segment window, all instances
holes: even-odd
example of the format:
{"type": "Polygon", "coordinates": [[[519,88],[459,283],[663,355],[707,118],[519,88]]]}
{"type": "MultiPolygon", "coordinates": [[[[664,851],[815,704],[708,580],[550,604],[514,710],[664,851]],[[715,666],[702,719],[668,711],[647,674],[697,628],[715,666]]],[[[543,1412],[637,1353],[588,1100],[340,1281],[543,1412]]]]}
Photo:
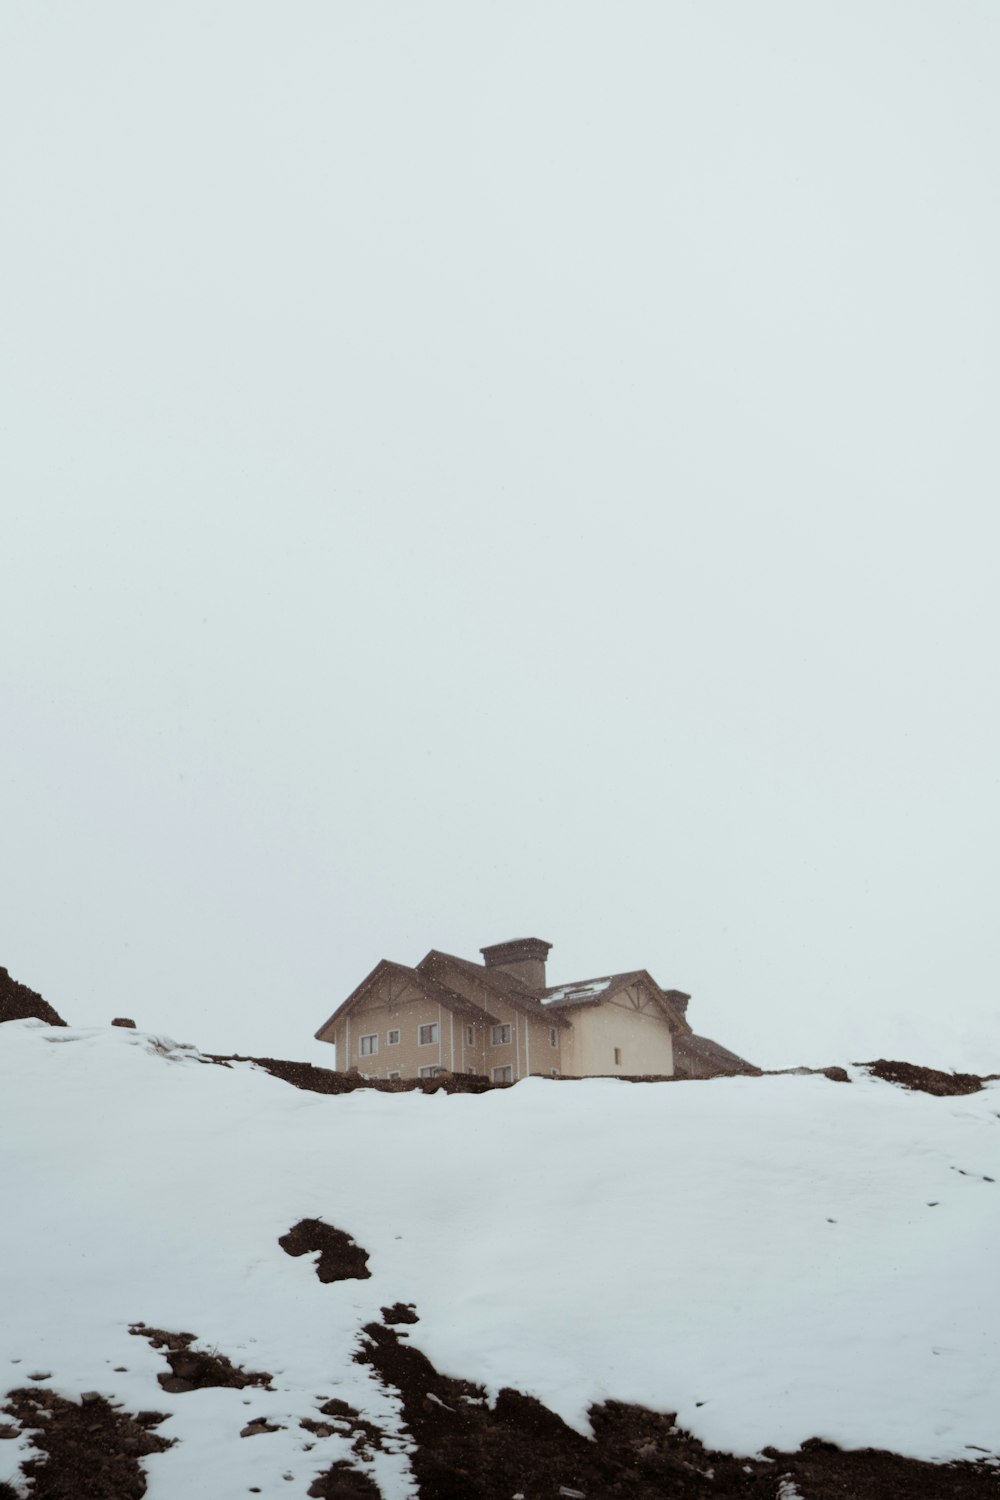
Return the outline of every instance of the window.
{"type": "Polygon", "coordinates": [[[494,1067],[492,1071],[492,1079],[494,1083],[510,1083],[513,1081],[512,1074],[512,1065],[507,1065],[500,1067],[494,1067]]]}
{"type": "Polygon", "coordinates": [[[369,1056],[375,1056],[378,1052],[378,1047],[379,1039],[377,1034],[360,1036],[360,1054],[362,1057],[369,1056]]]}
{"type": "Polygon", "coordinates": [[[400,1029],[389,1029],[387,1036],[387,1043],[390,1045],[397,1045],[400,1041],[400,1029]]]}
{"type": "Polygon", "coordinates": [[[398,1071],[389,1071],[388,1076],[389,1080],[399,1080],[401,1077],[401,1073],[398,1071]]]}
{"type": "Polygon", "coordinates": [[[425,1045],[436,1044],[439,1040],[439,1027],[437,1023],[420,1025],[419,1030],[419,1045],[425,1045]]]}
{"type": "Polygon", "coordinates": [[[554,1048],[558,1046],[557,1028],[550,1028],[549,1033],[549,1038],[550,1046],[554,1048]]]}
{"type": "Polygon", "coordinates": [[[469,1024],[466,1028],[466,1043],[471,1046],[475,1044],[475,1027],[469,1024]]]}
{"type": "Polygon", "coordinates": [[[502,1024],[493,1026],[492,1031],[492,1046],[510,1044],[511,1040],[511,1024],[502,1024]]]}
{"type": "Polygon", "coordinates": [[[616,1066],[620,1066],[622,1063],[622,1053],[621,1049],[616,1047],[614,1050],[614,1062],[616,1066]]]}
{"type": "Polygon", "coordinates": [[[437,1076],[445,1071],[442,1066],[434,1065],[421,1066],[419,1070],[419,1076],[422,1078],[428,1078],[437,1076]]]}

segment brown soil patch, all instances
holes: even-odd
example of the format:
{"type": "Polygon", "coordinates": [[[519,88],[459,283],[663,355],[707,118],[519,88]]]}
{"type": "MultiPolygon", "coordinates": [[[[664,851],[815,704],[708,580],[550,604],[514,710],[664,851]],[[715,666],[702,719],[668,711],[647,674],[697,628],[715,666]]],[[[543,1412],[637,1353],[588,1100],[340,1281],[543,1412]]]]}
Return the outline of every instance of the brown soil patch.
{"type": "Polygon", "coordinates": [[[574,1494],[592,1500],[707,1500],[711,1497],[777,1500],[785,1480],[810,1500],[869,1500],[889,1495],[919,1500],[996,1500],[1000,1489],[998,1471],[984,1463],[933,1465],[874,1450],[844,1451],[814,1439],[793,1455],[768,1449],[765,1459],[751,1460],[709,1450],[667,1416],[612,1402],[591,1409],[595,1440],[584,1438],[536,1400],[504,1389],[491,1410],[481,1387],[439,1375],[424,1356],[380,1324],[365,1327],[366,1342],[357,1359],[372,1366],[386,1384],[400,1391],[405,1421],[417,1445],[411,1457],[422,1500],[508,1500],[519,1493],[528,1500],[574,1494]]]}
{"type": "Polygon", "coordinates": [[[373,1450],[381,1449],[383,1434],[376,1425],[361,1417],[356,1410],[340,1398],[333,1398],[324,1403],[319,1409],[322,1416],[329,1420],[322,1422],[307,1418],[302,1420],[300,1426],[318,1436],[329,1436],[336,1432],[351,1437],[353,1450],[361,1457],[370,1458],[373,1450]]]}
{"type": "Polygon", "coordinates": [[[289,1256],[297,1257],[305,1254],[319,1252],[319,1260],[316,1266],[318,1280],[325,1283],[350,1279],[369,1279],[371,1274],[367,1267],[368,1255],[347,1233],[316,1219],[303,1219],[277,1241],[289,1256]]]}
{"type": "Polygon", "coordinates": [[[37,1018],[51,1025],[63,1027],[67,1024],[41,996],[29,988],[11,978],[6,968],[0,967],[0,1023],[12,1020],[37,1018]]]}
{"type": "Polygon", "coordinates": [[[919,1091],[938,1096],[950,1096],[970,1094],[981,1090],[985,1079],[975,1075],[950,1073],[899,1061],[881,1059],[856,1065],[864,1067],[875,1077],[913,1091],[919,1091]]]}
{"type": "Polygon", "coordinates": [[[44,1388],[19,1389],[9,1393],[4,1410],[30,1432],[32,1443],[45,1457],[27,1459],[21,1467],[31,1483],[31,1500],[101,1500],[139,1500],[146,1490],[146,1477],[138,1461],[142,1456],[163,1451],[173,1444],[149,1430],[151,1423],[145,1423],[112,1405],[97,1393],[89,1393],[78,1403],[69,1401],[44,1388]]]}
{"type": "Polygon", "coordinates": [[[331,1468],[313,1482],[307,1493],[314,1500],[382,1500],[381,1492],[375,1482],[365,1473],[351,1467],[347,1461],[342,1460],[333,1464],[331,1468]]]}
{"type": "Polygon", "coordinates": [[[164,1350],[172,1373],[158,1375],[158,1381],[163,1389],[173,1395],[210,1387],[242,1388],[252,1386],[270,1389],[272,1377],[269,1373],[248,1371],[236,1365],[216,1350],[198,1350],[190,1348],[197,1336],[186,1332],[176,1333],[149,1327],[142,1322],[130,1326],[129,1333],[146,1338],[153,1348],[164,1350]]]}
{"type": "Polygon", "coordinates": [[[310,1063],[264,1057],[206,1054],[211,1062],[225,1066],[235,1062],[252,1062],[274,1076],[302,1090],[324,1094],[346,1094],[362,1088],[390,1093],[417,1091],[428,1093],[438,1092],[476,1094],[511,1085],[495,1085],[485,1077],[446,1073],[427,1079],[377,1080],[364,1078],[357,1070],[341,1072],[316,1066],[310,1063]]]}
{"type": "MultiPolygon", "coordinates": [[[[216,1065],[227,1066],[235,1062],[252,1062],[277,1078],[305,1091],[334,1095],[346,1094],[361,1089],[390,1093],[419,1091],[428,1094],[443,1092],[450,1094],[480,1094],[498,1089],[512,1088],[512,1084],[498,1084],[485,1077],[445,1072],[434,1078],[390,1080],[368,1079],[355,1070],[341,1072],[316,1066],[310,1063],[262,1057],[206,1054],[206,1059],[216,1065]]],[[[837,1082],[850,1082],[849,1074],[842,1067],[833,1066],[825,1068],[798,1068],[775,1070],[756,1070],[744,1076],[775,1076],[779,1074],[818,1074],[837,1082]]],[[[706,1081],[677,1074],[673,1075],[612,1075],[622,1082],[637,1084],[670,1084],[706,1081]]],[[[572,1084],[583,1080],[567,1075],[546,1080],[552,1083],[572,1084]]],[[[732,1076],[721,1072],[712,1077],[732,1076]]]]}
{"type": "Polygon", "coordinates": [[[419,1321],[414,1304],[397,1302],[392,1307],[384,1307],[381,1310],[385,1325],[400,1324],[413,1324],[419,1321]]]}
{"type": "Polygon", "coordinates": [[[253,1436],[276,1432],[284,1429],[281,1424],[272,1423],[266,1418],[258,1418],[250,1421],[242,1428],[240,1434],[241,1438],[247,1438],[253,1436]]]}

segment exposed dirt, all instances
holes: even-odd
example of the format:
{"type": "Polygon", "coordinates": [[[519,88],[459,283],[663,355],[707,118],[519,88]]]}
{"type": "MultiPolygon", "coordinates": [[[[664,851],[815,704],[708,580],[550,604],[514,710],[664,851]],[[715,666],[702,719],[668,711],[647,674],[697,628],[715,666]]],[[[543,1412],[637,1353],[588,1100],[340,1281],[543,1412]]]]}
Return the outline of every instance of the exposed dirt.
{"type": "MultiPolygon", "coordinates": [[[[814,1438],[794,1454],[766,1448],[762,1457],[749,1460],[707,1449],[670,1416],[610,1401],[590,1409],[594,1439],[584,1438],[534,1398],[506,1388],[491,1408],[480,1385],[439,1375],[427,1358],[391,1326],[368,1324],[356,1359],[374,1370],[385,1385],[399,1393],[421,1500],[665,1500],[732,1500],[882,1500],[1000,1500],[1000,1470],[985,1460],[936,1466],[873,1449],[846,1451],[814,1438]]],[[[23,1464],[35,1500],[139,1500],[147,1486],[138,1459],[172,1445],[151,1431],[166,1418],[160,1411],[125,1413],[94,1391],[75,1404],[39,1386],[12,1391],[2,1411],[30,1433],[41,1456],[23,1464]]],[[[129,1330],[167,1353],[177,1390],[270,1383],[265,1373],[243,1371],[214,1351],[193,1350],[194,1334],[135,1325],[129,1330]]],[[[338,1433],[349,1438],[357,1458],[368,1461],[383,1444],[383,1432],[342,1399],[333,1398],[318,1407],[319,1419],[302,1419],[303,1431],[321,1439],[338,1433]]],[[[313,1482],[307,1494],[315,1500],[379,1500],[378,1488],[367,1473],[340,1459],[313,1482]]],[[[259,1418],[246,1424],[241,1435],[247,1438],[278,1429],[259,1418]]],[[[412,1303],[383,1310],[398,1321],[417,1322],[412,1303]]],[[[0,1500],[19,1500],[13,1488],[0,1484],[0,1500]]],[[[365,1253],[345,1234],[353,1253],[365,1253]]]]}
{"type": "Polygon", "coordinates": [[[297,1257],[305,1254],[319,1252],[319,1260],[315,1268],[318,1279],[323,1283],[352,1279],[369,1279],[371,1274],[367,1267],[368,1255],[347,1233],[316,1219],[303,1219],[277,1241],[289,1256],[297,1257]]]}
{"type": "Polygon", "coordinates": [[[331,1398],[319,1408],[321,1414],[329,1419],[329,1423],[321,1424],[309,1419],[303,1419],[301,1426],[320,1435],[335,1431],[351,1436],[353,1450],[361,1457],[370,1458],[373,1451],[383,1447],[383,1434],[377,1426],[361,1416],[354,1408],[340,1398],[331,1398]]]}
{"type": "MultiPolygon", "coordinates": [[[[209,1061],[225,1066],[233,1062],[253,1062],[276,1077],[302,1090],[326,1094],[342,1094],[364,1089],[393,1093],[415,1091],[478,1094],[497,1089],[511,1088],[512,1084],[496,1084],[484,1077],[444,1072],[433,1079],[369,1080],[355,1070],[344,1072],[318,1067],[309,1063],[269,1058],[210,1054],[209,1061]]],[[[972,1093],[981,1089],[984,1083],[1000,1076],[995,1074],[981,1076],[946,1072],[908,1063],[882,1060],[855,1065],[869,1070],[874,1076],[906,1088],[943,1096],[972,1093]]],[[[822,1068],[803,1067],[757,1071],[751,1076],[818,1075],[839,1083],[850,1083],[850,1077],[843,1067],[834,1065],[822,1068]]],[[[627,1075],[618,1081],[639,1084],[703,1082],[707,1080],[674,1075],[627,1075]]],[[[564,1075],[549,1081],[571,1084],[582,1080],[564,1075]]]]}
{"type": "Polygon", "coordinates": [[[264,1417],[250,1420],[241,1430],[240,1437],[245,1438],[275,1432],[283,1430],[281,1424],[274,1424],[264,1417]]]}
{"type": "Polygon", "coordinates": [[[708,1450],[669,1417],[612,1402],[591,1409],[594,1440],[579,1435],[535,1399],[504,1389],[491,1410],[480,1387],[439,1375],[423,1354],[403,1342],[394,1331],[374,1323],[365,1327],[366,1343],[357,1359],[374,1367],[383,1381],[401,1393],[405,1422],[417,1445],[412,1460],[423,1500],[546,1500],[550,1497],[583,1497],[587,1500],[707,1500],[711,1497],[748,1497],[752,1500],[775,1500],[798,1491],[807,1500],[872,1500],[888,1496],[917,1500],[979,1500],[1000,1495],[1000,1474],[986,1463],[931,1465],[874,1450],[845,1451],[814,1439],[792,1455],[768,1449],[766,1459],[744,1459],[708,1450]]]}
{"type": "Polygon", "coordinates": [[[312,1483],[307,1493],[314,1500],[382,1500],[381,1491],[369,1475],[352,1467],[347,1461],[342,1460],[335,1463],[312,1483]]]}
{"type": "Polygon", "coordinates": [[[134,1417],[115,1407],[97,1393],[87,1393],[79,1403],[69,1401],[44,1388],[35,1387],[10,1392],[3,1410],[31,1432],[32,1444],[45,1456],[29,1459],[21,1466],[32,1484],[31,1500],[137,1500],[146,1492],[146,1477],[138,1461],[143,1455],[160,1452],[171,1446],[171,1442],[154,1434],[151,1412],[134,1417]]]}
{"type": "Polygon", "coordinates": [[[249,1385],[271,1389],[272,1376],[266,1372],[244,1370],[215,1350],[197,1350],[190,1348],[197,1336],[186,1332],[175,1333],[138,1323],[130,1326],[129,1333],[146,1338],[154,1349],[164,1350],[171,1373],[158,1375],[158,1381],[163,1389],[173,1395],[210,1387],[243,1388],[249,1385]]]}
{"type": "Polygon", "coordinates": [[[51,1025],[62,1026],[67,1024],[58,1014],[40,995],[11,977],[6,968],[0,967],[0,1023],[12,1020],[37,1018],[51,1025]]]}
{"type": "Polygon", "coordinates": [[[447,1073],[426,1079],[380,1080],[366,1078],[357,1070],[342,1072],[316,1066],[307,1062],[251,1056],[206,1054],[211,1062],[226,1066],[234,1062],[252,1062],[272,1075],[302,1090],[324,1094],[346,1094],[362,1088],[390,1093],[418,1091],[428,1094],[439,1092],[477,1094],[496,1088],[510,1088],[510,1084],[496,1085],[485,1077],[447,1073]]]}
{"type": "Polygon", "coordinates": [[[419,1321],[414,1304],[397,1302],[390,1307],[382,1307],[383,1322],[387,1325],[398,1324],[413,1324],[419,1321]]]}
{"type": "Polygon", "coordinates": [[[938,1096],[949,1096],[969,1094],[980,1091],[985,1081],[997,1075],[978,1076],[967,1074],[945,1072],[904,1062],[881,1059],[874,1061],[855,1065],[864,1067],[875,1077],[913,1091],[919,1091],[938,1096]]]}

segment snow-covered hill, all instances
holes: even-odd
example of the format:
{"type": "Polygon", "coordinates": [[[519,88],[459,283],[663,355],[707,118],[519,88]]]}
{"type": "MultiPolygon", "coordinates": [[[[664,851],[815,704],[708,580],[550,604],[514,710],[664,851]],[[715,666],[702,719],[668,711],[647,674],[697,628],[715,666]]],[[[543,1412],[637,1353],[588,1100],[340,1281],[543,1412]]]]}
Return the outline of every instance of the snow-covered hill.
{"type": "MultiPolygon", "coordinates": [[[[360,1091],[332,1098],[295,1089],[248,1062],[223,1067],[167,1040],[125,1029],[76,1030],[25,1019],[0,1026],[0,1410],[10,1391],[35,1389],[57,1398],[146,1415],[122,1442],[141,1459],[151,1500],[362,1493],[366,1473],[388,1500],[415,1493],[413,1419],[377,1361],[357,1362],[379,1324],[388,1346],[420,1350],[442,1376],[480,1383],[492,1401],[504,1387],[536,1399],[584,1435],[595,1403],[628,1402],[666,1414],[712,1449],[747,1457],[820,1438],[846,1448],[877,1447],[937,1463],[977,1460],[992,1494],[1000,1437],[996,1381],[1000,1348],[1000,1084],[953,1099],[908,1092],[854,1070],[847,1085],[819,1076],[740,1078],[668,1085],[533,1080],[478,1096],[360,1091]],[[322,1221],[367,1251],[367,1278],[319,1280],[310,1254],[292,1255],[278,1242],[303,1221],[322,1221]],[[210,1350],[220,1371],[264,1372],[256,1384],[203,1385],[196,1353],[210,1350]],[[142,1433],[174,1442],[151,1453],[142,1433]]],[[[0,1480],[27,1494],[21,1462],[37,1458],[22,1396],[0,1420],[0,1480]]]]}

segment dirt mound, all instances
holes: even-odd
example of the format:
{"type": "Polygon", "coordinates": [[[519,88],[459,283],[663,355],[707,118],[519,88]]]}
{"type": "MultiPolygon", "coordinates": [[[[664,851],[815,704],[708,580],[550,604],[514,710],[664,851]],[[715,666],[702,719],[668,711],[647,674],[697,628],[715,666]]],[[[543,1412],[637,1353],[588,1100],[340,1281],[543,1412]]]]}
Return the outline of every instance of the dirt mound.
{"type": "Polygon", "coordinates": [[[10,1392],[3,1410],[31,1432],[31,1442],[45,1457],[28,1459],[21,1467],[32,1485],[31,1500],[67,1500],[71,1497],[84,1497],[88,1500],[139,1500],[146,1490],[146,1477],[138,1461],[143,1455],[165,1451],[172,1444],[148,1429],[165,1419],[157,1413],[141,1413],[136,1418],[116,1408],[97,1393],[86,1393],[79,1404],[65,1399],[50,1390],[38,1387],[10,1392]]]}
{"type": "Polygon", "coordinates": [[[413,1303],[404,1304],[401,1302],[397,1302],[390,1307],[381,1307],[383,1321],[386,1325],[397,1324],[416,1324],[419,1320],[413,1303]]]}
{"type": "Polygon", "coordinates": [[[365,1328],[366,1343],[357,1358],[375,1369],[385,1384],[400,1391],[405,1421],[417,1445],[412,1460],[422,1500],[510,1500],[510,1495],[579,1497],[583,1500],[727,1500],[790,1500],[798,1494],[813,1500],[859,1500],[892,1495],[919,1500],[995,1500],[1000,1494],[998,1471],[984,1463],[933,1465],[874,1450],[845,1451],[814,1438],[794,1454],[765,1449],[765,1458],[747,1459],[709,1450],[668,1416],[613,1402],[590,1409],[594,1440],[585,1439],[534,1398],[503,1389],[491,1409],[479,1386],[440,1375],[422,1353],[402,1342],[394,1330],[373,1323],[365,1328]]]}
{"type": "Polygon", "coordinates": [[[6,968],[0,967],[0,1023],[13,1020],[37,1018],[53,1026],[63,1026],[67,1024],[41,996],[29,988],[11,978],[6,968]]]}
{"type": "Polygon", "coordinates": [[[855,1065],[864,1067],[875,1077],[913,1091],[919,1091],[938,1096],[949,1096],[969,1094],[982,1090],[985,1079],[975,1075],[945,1072],[900,1061],[881,1059],[855,1065]]]}
{"type": "Polygon", "coordinates": [[[355,1469],[346,1461],[342,1460],[333,1464],[331,1468],[313,1482],[307,1493],[314,1500],[382,1500],[382,1494],[376,1483],[364,1472],[355,1469]]]}
{"type": "Polygon", "coordinates": [[[173,1333],[139,1323],[130,1326],[129,1333],[147,1338],[153,1348],[165,1350],[171,1373],[157,1376],[164,1391],[174,1394],[210,1387],[241,1388],[255,1386],[270,1389],[272,1378],[269,1373],[248,1371],[236,1365],[216,1350],[197,1350],[190,1347],[195,1341],[196,1335],[184,1332],[173,1333]]]}
{"type": "Polygon", "coordinates": [[[226,1066],[234,1062],[248,1062],[256,1064],[272,1075],[302,1090],[324,1094],[346,1094],[362,1088],[391,1093],[414,1091],[475,1094],[510,1085],[495,1085],[485,1077],[447,1073],[426,1079],[380,1080],[366,1078],[356,1070],[342,1072],[317,1066],[307,1062],[252,1056],[207,1054],[211,1062],[226,1066]]]}
{"type": "Polygon", "coordinates": [[[306,1219],[299,1222],[277,1242],[289,1256],[297,1257],[305,1254],[319,1252],[316,1274],[320,1281],[326,1283],[350,1279],[369,1279],[371,1274],[367,1267],[368,1255],[347,1233],[316,1219],[306,1219]]]}

